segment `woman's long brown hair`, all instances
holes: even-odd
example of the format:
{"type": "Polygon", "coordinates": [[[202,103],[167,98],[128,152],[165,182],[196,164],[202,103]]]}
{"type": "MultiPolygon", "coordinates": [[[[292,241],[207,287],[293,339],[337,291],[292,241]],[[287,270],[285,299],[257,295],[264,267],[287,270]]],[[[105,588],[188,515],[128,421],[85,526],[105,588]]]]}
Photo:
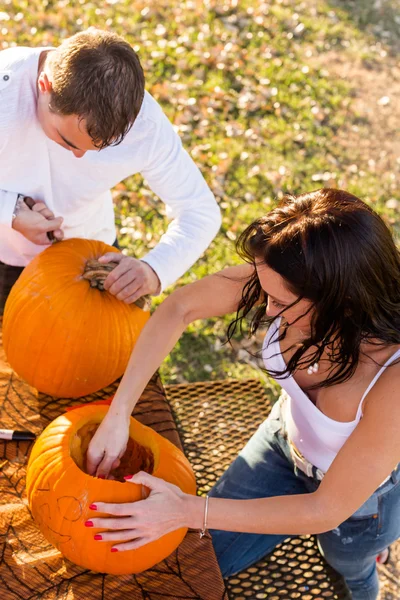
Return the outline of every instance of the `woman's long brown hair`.
{"type": "MultiPolygon", "coordinates": [[[[284,370],[270,373],[279,379],[319,361],[324,351],[328,353],[331,365],[328,377],[319,387],[327,387],[345,381],[352,376],[359,360],[361,343],[366,341],[384,345],[400,344],[400,255],[389,229],[380,216],[361,200],[348,192],[336,189],[321,189],[301,196],[285,196],[277,207],[265,216],[256,220],[243,232],[238,241],[237,248],[241,258],[255,266],[258,261],[265,264],[282,276],[288,288],[297,298],[296,302],[305,297],[312,302],[312,311],[310,335],[295,351],[284,370]],[[307,350],[315,348],[311,355],[307,350]]],[[[265,313],[267,300],[255,271],[245,286],[236,316],[228,330],[228,339],[232,337],[238,325],[242,328],[242,320],[255,308],[251,321],[250,333],[254,333],[261,323],[271,323],[276,317],[268,318],[265,313]],[[261,297],[262,303],[256,306],[261,297]]],[[[285,337],[285,329],[279,339],[285,337]]],[[[285,309],[278,314],[284,316],[285,309]]]]}

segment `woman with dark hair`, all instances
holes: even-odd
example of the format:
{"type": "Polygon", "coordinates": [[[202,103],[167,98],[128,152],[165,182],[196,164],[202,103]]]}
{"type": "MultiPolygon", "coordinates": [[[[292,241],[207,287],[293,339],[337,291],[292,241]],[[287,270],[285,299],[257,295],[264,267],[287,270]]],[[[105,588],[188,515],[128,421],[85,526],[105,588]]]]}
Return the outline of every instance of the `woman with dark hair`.
{"type": "Polygon", "coordinates": [[[137,548],[179,527],[210,528],[217,557],[224,577],[237,573],[261,558],[289,535],[317,534],[320,550],[330,564],[343,575],[355,600],[376,600],[379,587],[376,562],[387,557],[387,548],[400,534],[400,256],[387,226],[373,210],[353,195],[340,190],[325,189],[295,197],[287,195],[275,209],[249,226],[240,237],[238,249],[246,264],[230,268],[177,290],[158,308],[143,331],[109,411],[88,447],[88,471],[106,477],[125,451],[129,417],[149,378],[173,347],[188,324],[197,319],[218,316],[237,311],[229,336],[252,310],[251,332],[266,321],[269,325],[262,351],[267,371],[279,381],[284,391],[272,411],[212,490],[207,499],[185,495],[175,486],[141,472],[128,480],[151,488],[149,498],[139,502],[123,504],[95,503],[99,512],[116,516],[120,519],[91,518],[93,526],[112,530],[100,533],[103,541],[115,541],[114,552],[137,548]]]}

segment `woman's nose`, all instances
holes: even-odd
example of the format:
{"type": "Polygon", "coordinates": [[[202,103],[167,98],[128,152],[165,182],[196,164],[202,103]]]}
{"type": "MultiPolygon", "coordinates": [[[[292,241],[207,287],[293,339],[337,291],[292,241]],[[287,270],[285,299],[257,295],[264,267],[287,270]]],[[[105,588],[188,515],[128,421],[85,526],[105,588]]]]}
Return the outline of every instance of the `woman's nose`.
{"type": "Polygon", "coordinates": [[[276,307],[275,308],[269,300],[266,307],[266,314],[268,317],[272,317],[276,316],[279,312],[279,311],[276,307]]]}

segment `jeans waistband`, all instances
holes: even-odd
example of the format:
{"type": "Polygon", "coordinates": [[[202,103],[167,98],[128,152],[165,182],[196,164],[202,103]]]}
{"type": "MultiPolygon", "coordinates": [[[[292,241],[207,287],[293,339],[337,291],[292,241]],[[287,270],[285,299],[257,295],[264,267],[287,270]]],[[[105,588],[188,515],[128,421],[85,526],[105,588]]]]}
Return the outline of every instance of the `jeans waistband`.
{"type": "Polygon", "coordinates": [[[294,446],[289,440],[289,446],[291,457],[295,466],[306,475],[311,478],[315,478],[320,481],[322,480],[325,474],[322,470],[318,468],[307,460],[304,456],[300,455],[294,446]]]}
{"type": "Polygon", "coordinates": [[[324,478],[325,473],[310,462],[303,456],[290,439],[286,430],[284,413],[285,409],[285,405],[288,398],[288,395],[283,389],[277,402],[280,412],[280,418],[282,426],[282,432],[287,444],[291,458],[295,466],[306,475],[311,478],[315,478],[320,481],[324,478]]]}

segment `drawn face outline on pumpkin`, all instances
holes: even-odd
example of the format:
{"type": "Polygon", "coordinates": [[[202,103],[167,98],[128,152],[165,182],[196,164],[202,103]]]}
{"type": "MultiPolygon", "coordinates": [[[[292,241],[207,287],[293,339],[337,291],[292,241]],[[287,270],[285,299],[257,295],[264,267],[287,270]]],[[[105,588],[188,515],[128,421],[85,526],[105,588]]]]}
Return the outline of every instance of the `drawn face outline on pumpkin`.
{"type": "MultiPolygon", "coordinates": [[[[44,502],[43,504],[39,505],[38,509],[39,513],[44,511],[48,511],[47,518],[43,519],[41,514],[37,515],[37,519],[42,527],[46,527],[50,533],[49,537],[53,537],[53,543],[58,547],[59,544],[64,544],[69,542],[72,540],[72,536],[60,532],[52,528],[49,524],[52,518],[51,507],[48,502],[44,502]],[[54,535],[59,536],[59,538],[54,539],[54,535]]],[[[67,521],[76,522],[82,518],[83,510],[82,504],[76,496],[69,495],[65,495],[60,497],[56,498],[57,512],[62,515],[62,510],[61,501],[67,500],[68,503],[74,502],[74,513],[76,510],[76,502],[79,510],[79,514],[75,514],[70,516],[66,515],[62,516],[62,519],[67,521]]],[[[38,490],[42,492],[49,493],[50,489],[43,488],[38,490]]],[[[66,512],[70,512],[71,506],[69,506],[66,512]]]]}

